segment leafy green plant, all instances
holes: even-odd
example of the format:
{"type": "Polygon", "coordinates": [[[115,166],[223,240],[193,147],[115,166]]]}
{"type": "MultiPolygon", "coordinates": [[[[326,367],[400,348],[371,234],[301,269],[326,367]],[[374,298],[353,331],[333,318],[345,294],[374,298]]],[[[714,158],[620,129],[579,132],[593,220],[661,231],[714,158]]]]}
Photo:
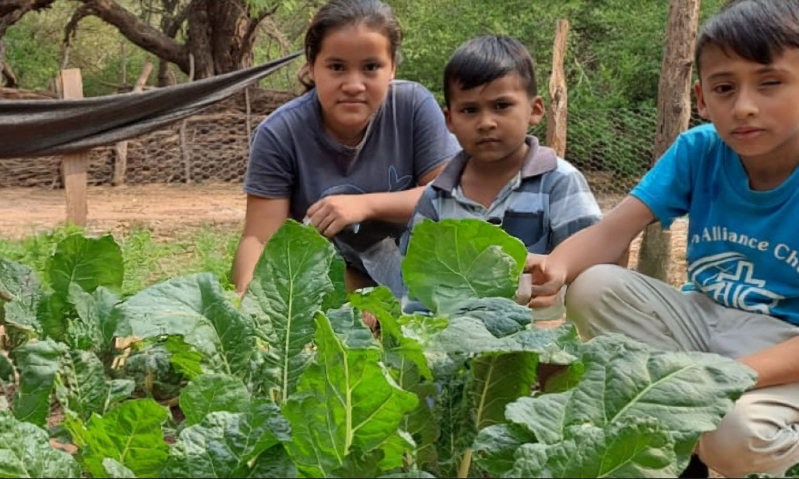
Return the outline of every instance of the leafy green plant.
{"type": "Polygon", "coordinates": [[[527,251],[499,228],[474,220],[418,224],[403,267],[411,294],[429,306],[431,315],[403,315],[398,301],[384,286],[343,294],[342,265],[331,244],[311,228],[289,220],[271,240],[257,266],[252,286],[241,300],[224,288],[212,273],[198,273],[163,281],[122,299],[115,294],[125,281],[119,249],[109,236],[97,240],[76,236],[64,237],[47,263],[48,284],[42,284],[28,266],[0,260],[0,305],[12,361],[0,360],[0,381],[6,384],[19,380],[10,413],[0,415],[0,472],[15,476],[172,477],[468,477],[677,476],[701,434],[716,427],[738,397],[754,382],[752,372],[737,362],[712,355],[661,352],[615,335],[580,344],[572,326],[545,330],[534,327],[530,310],[511,301],[527,251]],[[49,447],[44,429],[54,403],[64,409],[65,419],[52,433],[78,447],[75,459],[49,447]],[[369,311],[381,324],[378,338],[360,320],[369,311]],[[539,367],[559,365],[559,373],[541,385],[539,367]],[[128,352],[115,349],[121,337],[130,343],[128,352]],[[25,434],[24,450],[14,441],[25,434]]]}

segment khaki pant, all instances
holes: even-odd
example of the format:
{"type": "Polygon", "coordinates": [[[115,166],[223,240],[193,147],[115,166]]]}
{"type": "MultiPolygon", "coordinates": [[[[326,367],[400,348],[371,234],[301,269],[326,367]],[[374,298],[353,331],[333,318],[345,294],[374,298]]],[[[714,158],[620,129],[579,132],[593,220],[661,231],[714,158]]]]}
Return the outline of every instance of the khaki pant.
{"type": "MultiPolygon", "coordinates": [[[[602,265],[585,270],[567,289],[566,302],[568,318],[576,324],[581,337],[588,339],[603,333],[618,332],[662,350],[711,352],[732,358],[739,358],[799,336],[799,327],[771,317],[724,307],[701,293],[684,293],[664,283],[618,266],[602,265]]],[[[711,468],[728,477],[744,477],[750,473],[767,473],[782,478],[787,469],[799,463],[799,383],[746,392],[716,431],[705,434],[700,441],[698,452],[703,461],[711,468]]]]}

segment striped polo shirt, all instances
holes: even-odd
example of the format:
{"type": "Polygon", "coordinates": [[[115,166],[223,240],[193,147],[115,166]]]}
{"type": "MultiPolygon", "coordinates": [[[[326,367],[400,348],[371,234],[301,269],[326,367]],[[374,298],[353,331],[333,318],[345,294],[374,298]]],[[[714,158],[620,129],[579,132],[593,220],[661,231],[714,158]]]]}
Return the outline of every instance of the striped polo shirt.
{"type": "MultiPolygon", "coordinates": [[[[583,175],[567,161],[558,157],[551,148],[540,146],[537,137],[528,136],[526,140],[530,148],[522,168],[503,188],[488,208],[466,197],[460,185],[461,175],[470,157],[463,151],[454,157],[436,179],[428,185],[420,199],[409,223],[409,230],[426,219],[437,221],[448,219],[479,219],[501,226],[506,232],[522,241],[530,253],[547,254],[569,236],[599,221],[601,217],[601,211],[583,175]]],[[[401,240],[401,250],[406,253],[409,236],[407,232],[401,240]]]]}

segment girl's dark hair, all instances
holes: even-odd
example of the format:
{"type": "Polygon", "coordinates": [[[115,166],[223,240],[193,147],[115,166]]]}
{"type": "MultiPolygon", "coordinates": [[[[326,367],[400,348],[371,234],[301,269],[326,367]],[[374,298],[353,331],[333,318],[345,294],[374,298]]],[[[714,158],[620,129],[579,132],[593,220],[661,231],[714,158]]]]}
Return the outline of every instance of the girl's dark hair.
{"type": "Polygon", "coordinates": [[[457,48],[445,67],[444,78],[444,87],[445,103],[449,107],[452,87],[457,87],[463,90],[469,90],[491,82],[512,73],[518,74],[524,87],[530,98],[537,97],[537,86],[534,62],[528,50],[517,40],[509,36],[497,35],[489,35],[470,39],[457,48]]]}
{"type": "Polygon", "coordinates": [[[387,5],[377,0],[332,0],[319,9],[313,19],[305,35],[304,48],[306,63],[298,74],[299,81],[309,90],[315,87],[309,75],[309,66],[314,63],[322,47],[322,43],[329,32],[346,27],[362,24],[371,29],[383,33],[389,41],[390,54],[396,64],[399,60],[398,55],[403,36],[401,27],[391,8],[387,5]]]}
{"type": "Polygon", "coordinates": [[[714,45],[726,52],[732,52],[744,59],[762,64],[770,64],[775,56],[780,54],[787,48],[799,48],[799,0],[732,0],[716,15],[705,24],[698,38],[695,53],[696,70],[701,71],[701,54],[710,46],[714,45]]]}

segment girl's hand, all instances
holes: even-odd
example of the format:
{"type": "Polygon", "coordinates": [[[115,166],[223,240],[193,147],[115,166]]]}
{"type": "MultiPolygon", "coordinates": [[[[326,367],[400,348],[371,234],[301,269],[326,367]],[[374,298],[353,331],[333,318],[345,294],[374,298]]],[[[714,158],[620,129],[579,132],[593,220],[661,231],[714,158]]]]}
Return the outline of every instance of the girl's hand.
{"type": "Polygon", "coordinates": [[[334,195],[325,197],[312,205],[306,213],[312,225],[325,237],[331,238],[349,225],[359,223],[369,218],[371,209],[366,195],[334,195]]]}

